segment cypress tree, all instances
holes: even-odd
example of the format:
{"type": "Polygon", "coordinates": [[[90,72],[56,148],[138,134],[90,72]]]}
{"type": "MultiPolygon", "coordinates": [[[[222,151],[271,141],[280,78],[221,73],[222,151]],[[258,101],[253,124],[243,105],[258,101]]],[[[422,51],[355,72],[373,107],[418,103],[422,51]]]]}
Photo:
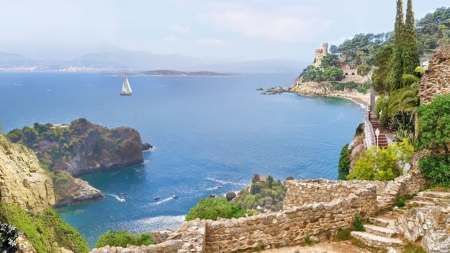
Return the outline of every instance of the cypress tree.
{"type": "Polygon", "coordinates": [[[398,89],[402,87],[403,62],[402,58],[403,36],[404,25],[403,12],[403,0],[397,0],[397,10],[395,23],[394,34],[394,45],[392,63],[392,71],[391,75],[392,85],[392,91],[398,89]]]}
{"type": "Polygon", "coordinates": [[[415,68],[421,65],[420,63],[418,51],[417,32],[416,32],[414,15],[412,7],[412,0],[408,0],[407,4],[406,17],[404,29],[403,38],[404,43],[402,55],[403,65],[403,74],[415,74],[415,68]]]}

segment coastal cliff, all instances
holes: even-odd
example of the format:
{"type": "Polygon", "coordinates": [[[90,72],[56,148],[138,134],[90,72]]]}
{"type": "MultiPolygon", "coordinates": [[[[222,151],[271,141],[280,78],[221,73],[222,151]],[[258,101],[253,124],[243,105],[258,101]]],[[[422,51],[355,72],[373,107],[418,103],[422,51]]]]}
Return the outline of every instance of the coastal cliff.
{"type": "Polygon", "coordinates": [[[34,152],[22,145],[9,142],[4,136],[0,134],[0,203],[13,204],[17,204],[22,208],[34,212],[39,212],[56,203],[54,194],[52,180],[40,166],[37,158],[34,152]]]}
{"type": "Polygon", "coordinates": [[[70,125],[34,124],[34,128],[25,127],[21,130],[15,129],[8,133],[8,137],[14,142],[22,143],[35,151],[42,165],[50,171],[62,170],[67,172],[73,176],[78,176],[95,172],[113,169],[121,169],[144,162],[142,152],[144,147],[152,147],[148,144],[143,144],[139,132],[133,129],[126,127],[122,127],[110,129],[94,124],[83,118],[73,121],[70,125]]]}

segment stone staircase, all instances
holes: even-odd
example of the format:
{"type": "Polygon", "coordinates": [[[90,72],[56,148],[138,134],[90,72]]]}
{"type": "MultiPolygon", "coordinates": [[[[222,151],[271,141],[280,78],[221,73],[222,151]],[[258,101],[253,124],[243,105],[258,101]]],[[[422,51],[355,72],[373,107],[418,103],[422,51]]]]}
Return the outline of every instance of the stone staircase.
{"type": "Polygon", "coordinates": [[[366,224],[364,225],[366,232],[352,231],[351,234],[353,237],[359,240],[369,247],[378,248],[397,248],[403,246],[404,242],[398,238],[398,232],[396,226],[397,218],[392,216],[386,217],[380,216],[382,217],[371,218],[371,222],[374,224],[366,224]]]}
{"type": "MultiPolygon", "coordinates": [[[[378,146],[381,148],[387,148],[388,144],[386,136],[386,134],[391,133],[390,130],[389,130],[385,128],[379,123],[377,118],[373,112],[371,112],[370,115],[369,122],[371,123],[373,130],[374,134],[377,128],[380,132],[378,139],[378,146]]],[[[376,144],[376,135],[375,137],[375,146],[376,144]]]]}
{"type": "Polygon", "coordinates": [[[406,207],[410,205],[414,207],[427,206],[435,206],[450,207],[450,192],[444,192],[426,191],[422,191],[424,192],[419,192],[418,195],[409,200],[405,201],[406,207]]]}

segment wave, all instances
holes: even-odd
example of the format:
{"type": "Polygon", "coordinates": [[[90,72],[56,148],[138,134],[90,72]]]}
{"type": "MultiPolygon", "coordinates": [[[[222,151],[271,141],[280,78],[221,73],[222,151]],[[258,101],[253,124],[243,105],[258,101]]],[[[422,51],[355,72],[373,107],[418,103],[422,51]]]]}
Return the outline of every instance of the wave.
{"type": "Polygon", "coordinates": [[[177,216],[161,216],[145,218],[126,222],[122,222],[118,223],[116,227],[119,229],[124,229],[128,230],[133,233],[140,233],[148,231],[154,231],[168,229],[175,230],[183,223],[185,219],[185,215],[179,215],[177,216]]]}
{"type": "Polygon", "coordinates": [[[246,186],[249,184],[243,183],[234,182],[222,180],[211,178],[206,178],[206,179],[222,184],[240,185],[246,186]]]}
{"type": "Polygon", "coordinates": [[[151,206],[161,205],[162,204],[171,200],[175,200],[171,197],[166,198],[161,200],[155,200],[155,202],[149,203],[146,205],[145,205],[146,207],[151,206]]]}
{"type": "Polygon", "coordinates": [[[15,83],[12,85],[17,86],[22,86],[22,84],[15,83]]]}
{"type": "Polygon", "coordinates": [[[116,200],[123,203],[124,201],[125,203],[125,199],[124,198],[120,198],[120,197],[114,194],[104,194],[107,195],[111,196],[115,198],[116,198],[116,200]]]}

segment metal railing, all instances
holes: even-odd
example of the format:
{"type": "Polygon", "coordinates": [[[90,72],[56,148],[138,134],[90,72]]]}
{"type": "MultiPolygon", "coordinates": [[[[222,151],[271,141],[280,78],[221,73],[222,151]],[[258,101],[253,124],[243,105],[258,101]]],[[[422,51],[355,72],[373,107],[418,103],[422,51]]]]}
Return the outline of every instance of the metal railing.
{"type": "Polygon", "coordinates": [[[374,145],[375,141],[375,135],[373,131],[373,128],[369,120],[369,117],[370,111],[367,110],[364,119],[364,123],[365,141],[365,149],[367,149],[374,145]]]}

